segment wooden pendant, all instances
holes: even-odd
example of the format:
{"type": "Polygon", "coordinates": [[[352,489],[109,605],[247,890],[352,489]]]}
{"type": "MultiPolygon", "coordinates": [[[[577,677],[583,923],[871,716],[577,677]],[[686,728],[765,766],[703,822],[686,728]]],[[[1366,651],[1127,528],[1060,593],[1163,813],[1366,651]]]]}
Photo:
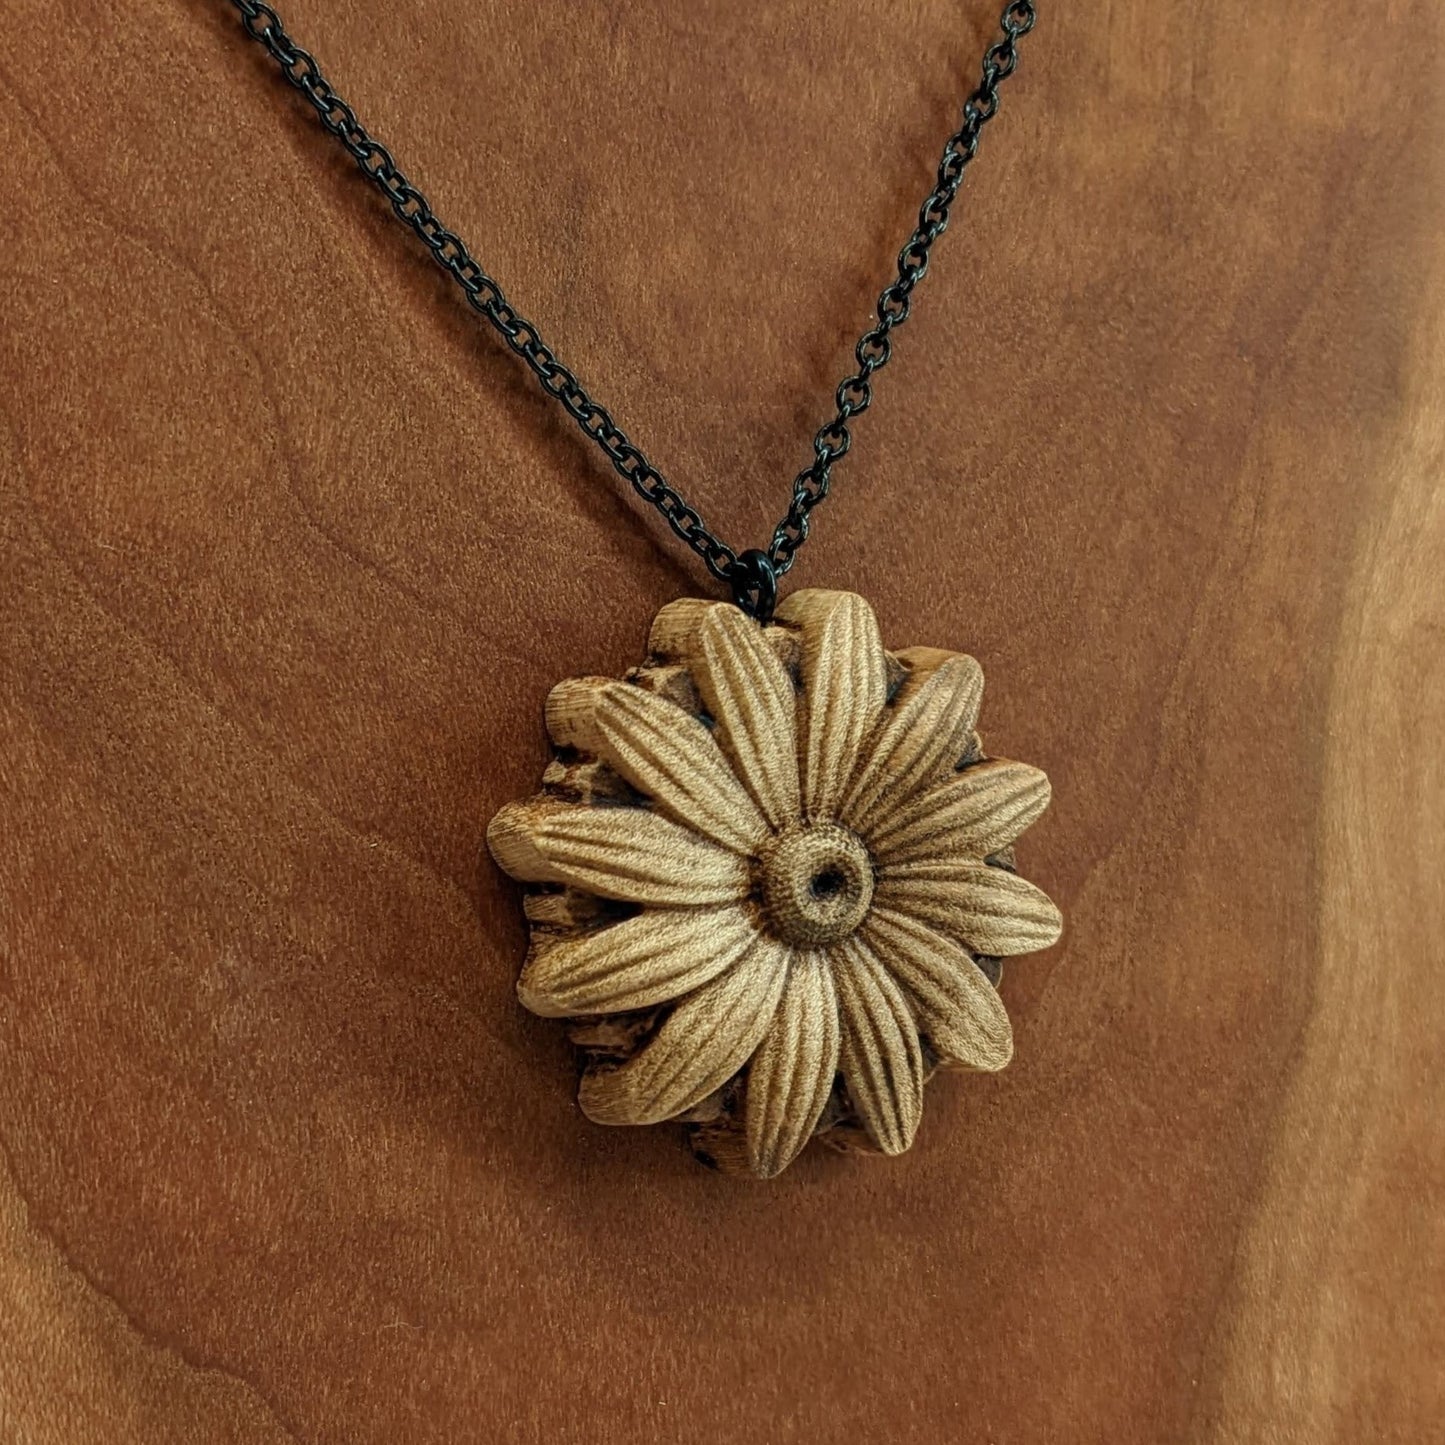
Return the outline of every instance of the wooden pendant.
{"type": "Polygon", "coordinates": [[[603,1125],[686,1121],[695,1150],[710,1163],[767,1177],[780,1173],[813,1136],[894,1156],[909,1148],[919,1123],[924,1078],[940,1064],[996,1072],[1012,1057],[1011,1025],[997,992],[998,959],[1050,946],[1062,929],[1055,904],[1015,873],[1010,845],[1047,807],[1049,782],[1035,767],[985,757],[976,730],[983,674],[972,657],[926,648],[887,653],[869,605],[853,593],[806,590],[789,595],[766,628],[731,604],[686,598],[662,609],[652,628],[647,661],[623,680],[580,678],[562,682],[547,699],[546,722],[557,752],[537,796],[499,811],[487,833],[496,863],[526,885],[531,944],[517,990],[535,1014],[567,1018],[587,1060],[579,1098],[584,1113],[603,1125]]]}

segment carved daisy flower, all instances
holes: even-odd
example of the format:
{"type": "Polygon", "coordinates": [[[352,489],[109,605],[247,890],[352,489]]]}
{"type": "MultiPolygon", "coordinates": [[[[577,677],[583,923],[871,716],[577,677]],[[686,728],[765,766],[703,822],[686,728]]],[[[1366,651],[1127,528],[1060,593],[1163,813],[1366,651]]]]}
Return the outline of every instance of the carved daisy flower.
{"type": "Polygon", "coordinates": [[[538,797],[502,809],[487,834],[498,865],[530,885],[531,948],[518,985],[521,1001],[537,1014],[582,1020],[573,1033],[592,1055],[579,1092],[583,1112],[601,1124],[647,1124],[680,1117],[707,1124],[711,1154],[731,1136],[737,1163],[764,1177],[779,1174],[816,1132],[844,1125],[890,1156],[908,1149],[919,1122],[925,1070],[937,1063],[997,1071],[1012,1057],[1011,1025],[984,962],[1049,946],[1060,935],[1060,913],[1044,894],[1012,872],[1011,843],[1048,805],[1049,782],[1035,767],[984,758],[975,732],[983,674],[972,657],[927,648],[885,652],[870,607],[853,593],[794,592],[765,628],[730,604],[687,599],[664,607],[651,630],[649,661],[623,681],[582,677],[559,684],[547,701],[547,723],[558,752],[538,797]]]}

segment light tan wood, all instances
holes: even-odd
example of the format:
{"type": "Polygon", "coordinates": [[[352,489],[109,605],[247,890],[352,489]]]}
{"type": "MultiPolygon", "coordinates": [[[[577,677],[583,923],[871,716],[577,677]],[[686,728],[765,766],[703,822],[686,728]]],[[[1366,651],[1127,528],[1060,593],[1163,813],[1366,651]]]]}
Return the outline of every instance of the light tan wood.
{"type": "Polygon", "coordinates": [[[710,1161],[772,1178],[816,1135],[894,1155],[909,1148],[920,1120],[924,1069],[941,1063],[994,1073],[1010,1062],[1013,1032],[996,990],[998,958],[1046,948],[1060,936],[1061,916],[1047,897],[1013,872],[1012,844],[1049,803],[1048,779],[1036,768],[984,758],[976,727],[984,685],[974,658],[927,648],[888,654],[869,605],[855,594],[813,589],[792,594],[765,628],[729,604],[687,599],[663,609],[652,629],[650,659],[622,682],[588,677],[560,683],[548,696],[545,720],[557,753],[543,794],[501,810],[487,832],[495,860],[514,877],[547,890],[528,900],[533,942],[517,989],[534,1013],[575,1019],[588,1061],[579,1101],[596,1123],[643,1124],[687,1117],[696,1150],[710,1161]]]}
{"type": "MultiPolygon", "coordinates": [[[[952,643],[985,667],[987,736],[1047,771],[1056,799],[1020,854],[1069,919],[1063,942],[1003,977],[1017,1057],[1002,1073],[934,1083],[910,1154],[882,1166],[813,1146],[769,1186],[700,1171],[675,1128],[599,1129],[579,1114],[564,1029],[518,1006],[519,893],[481,846],[481,821],[533,789],[550,753],[537,719],[559,677],[623,673],[668,598],[720,593],[436,275],[293,93],[241,54],[225,0],[0,1],[0,126],[6,184],[0,290],[0,1440],[28,1445],[591,1445],[604,1440],[722,1445],[1434,1445],[1445,1410],[1445,586],[1445,9],[1436,0],[1047,4],[789,586],[844,585],[869,597],[886,640],[952,643]]],[[[286,0],[286,19],[589,386],[730,542],[762,544],[905,233],[997,11],[995,0],[630,0],[630,4],[286,0]]]]}

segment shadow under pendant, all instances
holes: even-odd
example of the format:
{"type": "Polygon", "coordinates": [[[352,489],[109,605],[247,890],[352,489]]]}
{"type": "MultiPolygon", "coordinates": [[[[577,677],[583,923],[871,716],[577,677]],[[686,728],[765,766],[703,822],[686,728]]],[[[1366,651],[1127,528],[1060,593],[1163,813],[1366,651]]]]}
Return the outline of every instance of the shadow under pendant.
{"type": "Polygon", "coordinates": [[[1050,784],[1038,768],[985,756],[976,729],[984,679],[973,657],[929,648],[885,651],[869,604],[852,593],[805,589],[788,596],[765,626],[732,604],[685,598],[662,609],[651,628],[647,661],[624,679],[572,678],[551,691],[545,715],[556,753],[537,796],[499,811],[487,833],[496,862],[526,887],[531,942],[517,992],[533,1013],[566,1019],[587,1060],[578,1101],[598,1124],[687,1123],[695,1152],[716,1166],[769,1178],[781,1172],[813,1137],[892,1156],[909,1148],[919,1123],[925,1077],[940,1065],[996,1072],[1012,1058],[1012,1028],[997,991],[1000,958],[1049,947],[1062,930],[1056,905],[1015,873],[1011,845],[1048,805],[1050,784]]]}

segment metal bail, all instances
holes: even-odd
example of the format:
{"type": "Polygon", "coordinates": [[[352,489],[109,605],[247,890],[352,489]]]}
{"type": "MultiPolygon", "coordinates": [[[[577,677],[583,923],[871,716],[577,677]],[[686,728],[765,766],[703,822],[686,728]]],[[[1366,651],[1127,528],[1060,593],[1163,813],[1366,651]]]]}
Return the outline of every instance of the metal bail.
{"type": "Polygon", "coordinates": [[[776,569],[770,557],[762,550],[754,548],[741,553],[730,570],[729,579],[736,605],[765,626],[771,619],[777,599],[778,578],[776,569]]]}

